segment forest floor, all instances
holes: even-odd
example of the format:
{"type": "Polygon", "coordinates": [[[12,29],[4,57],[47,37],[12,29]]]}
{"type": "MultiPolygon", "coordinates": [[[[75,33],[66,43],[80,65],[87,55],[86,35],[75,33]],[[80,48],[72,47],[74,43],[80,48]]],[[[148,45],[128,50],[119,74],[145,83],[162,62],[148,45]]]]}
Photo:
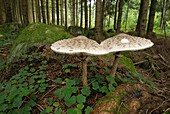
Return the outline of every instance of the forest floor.
{"type": "MultiPolygon", "coordinates": [[[[156,44],[150,49],[144,51],[132,52],[129,53],[129,58],[131,58],[136,67],[137,71],[147,80],[151,81],[156,85],[150,90],[145,83],[139,81],[135,81],[135,83],[130,83],[120,82],[113,93],[114,94],[118,94],[122,90],[128,93],[120,99],[130,105],[125,106],[128,110],[127,114],[139,114],[137,113],[144,114],[170,114],[170,44],[170,38],[165,39],[161,38],[151,40],[156,44]]],[[[80,61],[78,57],[72,56],[67,56],[58,62],[54,56],[59,56],[49,49],[49,46],[44,46],[39,48],[35,51],[44,53],[46,57],[48,63],[47,68],[45,72],[49,81],[48,88],[44,94],[37,92],[36,94],[38,95],[37,106],[30,112],[36,113],[48,107],[48,103],[47,98],[53,97],[55,90],[61,87],[54,84],[54,80],[58,77],[63,79],[67,78],[72,79],[76,77],[81,75],[81,66],[80,61]],[[62,65],[67,63],[77,64],[77,68],[71,68],[70,71],[72,72],[63,72],[63,68],[62,65]]],[[[0,82],[6,79],[9,80],[11,76],[17,74],[20,68],[31,63],[28,61],[21,61],[17,62],[13,62],[9,72],[7,72],[4,70],[0,70],[0,82]]],[[[103,98],[104,100],[104,95],[100,93],[94,93],[88,97],[87,102],[84,104],[91,106],[94,110],[92,113],[96,114],[101,113],[100,111],[102,107],[109,108],[103,105],[108,105],[104,104],[97,106],[95,105],[99,99],[103,98]]],[[[7,57],[9,53],[9,48],[12,46],[9,44],[4,47],[0,48],[0,60],[6,61],[7,57]]],[[[104,74],[103,67],[105,63],[101,60],[97,58],[96,62],[98,66],[97,71],[102,75],[104,74]]],[[[125,75],[124,67],[123,69],[122,66],[118,66],[118,71],[121,76],[125,75]]],[[[89,70],[89,69],[93,62],[88,62],[88,74],[94,74],[95,72],[89,70]]],[[[67,110],[68,107],[61,105],[62,110],[67,110]]],[[[40,61],[33,61],[39,65],[41,65],[40,61]]],[[[112,106],[116,108],[117,106],[112,101],[112,106]]],[[[55,95],[54,101],[59,101],[55,95]]],[[[118,107],[117,113],[121,112],[118,107]]],[[[82,86],[80,83],[80,87],[82,86]]]]}

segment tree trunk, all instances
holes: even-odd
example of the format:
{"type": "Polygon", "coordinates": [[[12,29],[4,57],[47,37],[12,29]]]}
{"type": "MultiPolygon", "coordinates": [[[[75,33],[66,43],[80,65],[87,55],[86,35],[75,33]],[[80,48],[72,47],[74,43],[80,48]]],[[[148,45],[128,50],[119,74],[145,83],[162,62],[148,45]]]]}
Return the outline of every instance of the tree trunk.
{"type": "Polygon", "coordinates": [[[29,24],[28,13],[28,1],[26,0],[22,0],[22,4],[23,16],[23,22],[24,26],[28,25],[29,24]]]}
{"type": "Polygon", "coordinates": [[[16,22],[16,15],[17,17],[16,12],[16,0],[12,0],[14,1],[10,1],[11,5],[11,10],[12,18],[12,22],[16,22]]]}
{"type": "Polygon", "coordinates": [[[59,25],[59,2],[60,1],[56,0],[56,7],[57,19],[57,25],[59,25]]]}
{"type": "Polygon", "coordinates": [[[50,22],[50,11],[49,7],[50,3],[49,5],[49,0],[46,0],[46,10],[47,14],[46,12],[47,16],[47,23],[49,26],[50,22]]]}
{"type": "Polygon", "coordinates": [[[77,27],[79,22],[78,9],[78,0],[76,0],[76,17],[75,15],[76,19],[76,25],[77,27]]]}
{"type": "Polygon", "coordinates": [[[96,10],[95,23],[95,37],[96,41],[101,42],[104,38],[103,37],[101,25],[102,21],[102,1],[101,0],[97,0],[96,3],[96,10]]]}
{"type": "Polygon", "coordinates": [[[65,28],[67,31],[67,25],[68,27],[67,22],[67,0],[65,0],[65,28]]]}
{"type": "Polygon", "coordinates": [[[45,0],[41,0],[41,7],[42,15],[43,23],[46,23],[46,19],[45,10],[45,0]]]}
{"type": "Polygon", "coordinates": [[[117,28],[117,16],[118,4],[119,0],[116,0],[115,12],[114,19],[114,29],[116,32],[117,28]]]}
{"type": "Polygon", "coordinates": [[[103,0],[102,7],[102,16],[101,23],[102,21],[101,26],[102,31],[103,30],[105,25],[104,21],[105,19],[104,20],[105,16],[105,0],[103,0]]]}
{"type": "Polygon", "coordinates": [[[125,24],[125,33],[127,29],[128,16],[129,12],[129,4],[130,0],[127,0],[127,7],[126,14],[125,19],[126,17],[125,21],[126,19],[125,24]]]}
{"type": "Polygon", "coordinates": [[[11,23],[12,21],[12,14],[11,9],[10,0],[4,0],[5,5],[5,9],[6,19],[5,23],[11,23]]]}
{"type": "Polygon", "coordinates": [[[62,27],[63,25],[63,0],[60,0],[60,21],[62,27]]]}
{"type": "Polygon", "coordinates": [[[151,0],[151,4],[150,9],[149,17],[147,31],[147,35],[150,36],[153,32],[154,20],[156,9],[157,0],[151,0]]]}
{"type": "Polygon", "coordinates": [[[163,27],[165,22],[163,21],[165,21],[166,9],[166,4],[167,0],[163,0],[162,8],[162,12],[160,24],[160,27],[163,31],[163,27]]]}
{"type": "Polygon", "coordinates": [[[75,0],[70,0],[70,9],[71,13],[70,11],[71,17],[71,26],[75,26],[75,0]]]}
{"type": "Polygon", "coordinates": [[[3,22],[3,17],[2,13],[3,9],[2,6],[3,8],[2,2],[3,4],[2,0],[0,0],[0,26],[3,22]]]}
{"type": "Polygon", "coordinates": [[[33,22],[35,23],[35,5],[33,4],[35,4],[34,0],[32,0],[32,12],[33,16],[32,14],[33,18],[33,22]]]}
{"type": "Polygon", "coordinates": [[[36,22],[41,22],[41,18],[40,9],[40,4],[39,0],[35,0],[36,12],[36,22]]]}
{"type": "Polygon", "coordinates": [[[52,2],[52,23],[55,24],[55,0],[50,1],[52,2]]]}
{"type": "Polygon", "coordinates": [[[19,9],[20,17],[21,25],[23,26],[24,25],[23,18],[23,9],[22,0],[19,0],[19,9]]]}
{"type": "Polygon", "coordinates": [[[118,14],[117,27],[116,32],[119,33],[120,33],[121,25],[122,15],[123,1],[124,0],[119,0],[119,7],[118,14]]]}
{"type": "Polygon", "coordinates": [[[138,34],[138,36],[143,37],[145,37],[146,24],[147,20],[147,16],[148,10],[149,0],[141,0],[140,10],[138,18],[138,23],[137,24],[136,31],[138,34]]]}
{"type": "Polygon", "coordinates": [[[91,0],[89,0],[90,4],[89,2],[89,30],[91,27],[91,16],[92,18],[91,13],[91,0]]]}
{"type": "Polygon", "coordinates": [[[33,8],[32,4],[32,0],[27,0],[28,12],[28,17],[29,23],[32,23],[33,21],[33,17],[32,6],[33,8]]]}
{"type": "Polygon", "coordinates": [[[81,0],[81,14],[80,23],[80,27],[84,26],[83,25],[83,0],[81,0]]]}
{"type": "Polygon", "coordinates": [[[0,25],[4,23],[5,21],[5,8],[3,2],[4,4],[3,0],[0,0],[0,25]]]}
{"type": "Polygon", "coordinates": [[[17,17],[17,22],[20,23],[21,23],[21,19],[20,10],[20,0],[17,0],[17,4],[16,9],[17,7],[16,11],[17,17]]]}
{"type": "Polygon", "coordinates": [[[84,7],[85,13],[85,30],[88,30],[88,13],[87,0],[84,0],[84,5],[85,9],[84,7]]]}

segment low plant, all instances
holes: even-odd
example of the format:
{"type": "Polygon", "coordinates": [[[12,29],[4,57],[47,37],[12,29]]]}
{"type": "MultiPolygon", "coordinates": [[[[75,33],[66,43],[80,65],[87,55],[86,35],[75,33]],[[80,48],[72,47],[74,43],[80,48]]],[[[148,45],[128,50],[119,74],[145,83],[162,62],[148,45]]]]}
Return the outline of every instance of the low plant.
{"type": "MultiPolygon", "coordinates": [[[[84,103],[85,104],[87,97],[91,94],[91,90],[90,87],[86,86],[82,88],[79,88],[78,85],[79,84],[81,79],[80,79],[74,78],[76,79],[66,79],[64,80],[66,84],[65,85],[65,86],[61,88],[56,90],[55,93],[58,97],[59,99],[64,101],[64,105],[68,107],[67,114],[71,114],[75,113],[80,114],[84,111],[87,114],[89,114],[92,109],[90,106],[86,107],[85,107],[84,103]]],[[[58,84],[61,84],[63,81],[59,78],[57,78],[55,82],[58,84]]]]}
{"type": "MultiPolygon", "coordinates": [[[[44,61],[42,61],[41,65],[36,68],[35,65],[36,63],[33,62],[36,58],[39,55],[35,56],[33,55],[29,55],[25,58],[22,58],[27,60],[31,63],[30,64],[21,68],[18,73],[14,75],[8,80],[3,81],[0,85],[0,105],[1,105],[0,109],[0,113],[5,113],[14,114],[19,112],[20,113],[30,113],[31,109],[36,105],[37,94],[36,96],[35,91],[41,92],[45,92],[48,86],[48,80],[46,80],[46,75],[44,72],[44,71],[46,68],[47,63],[44,59],[44,61]]],[[[41,54],[40,57],[42,56],[41,54]]]]}

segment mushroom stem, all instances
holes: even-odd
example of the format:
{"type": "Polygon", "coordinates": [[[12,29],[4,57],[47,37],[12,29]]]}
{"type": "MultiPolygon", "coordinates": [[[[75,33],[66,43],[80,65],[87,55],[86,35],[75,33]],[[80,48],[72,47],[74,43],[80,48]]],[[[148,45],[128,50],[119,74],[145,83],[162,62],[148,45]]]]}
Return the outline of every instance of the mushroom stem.
{"type": "Polygon", "coordinates": [[[82,71],[83,70],[82,74],[82,78],[83,86],[87,86],[88,85],[87,76],[87,62],[86,58],[88,57],[84,57],[82,61],[82,69],[83,67],[82,71]]]}
{"type": "Polygon", "coordinates": [[[115,77],[116,71],[118,66],[118,62],[120,57],[120,52],[117,52],[115,55],[114,62],[113,63],[113,67],[112,67],[110,75],[114,77],[115,77]]]}

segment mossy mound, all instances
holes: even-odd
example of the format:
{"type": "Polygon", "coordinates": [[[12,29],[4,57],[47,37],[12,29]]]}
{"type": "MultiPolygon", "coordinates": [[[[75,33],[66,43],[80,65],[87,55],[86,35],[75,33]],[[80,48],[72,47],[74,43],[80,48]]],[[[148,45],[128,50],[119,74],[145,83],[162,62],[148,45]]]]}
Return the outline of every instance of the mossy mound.
{"type": "Polygon", "coordinates": [[[20,34],[16,39],[10,51],[10,53],[9,62],[10,62],[15,58],[18,56],[19,56],[24,53],[26,53],[30,47],[35,46],[43,45],[45,44],[49,44],[55,42],[59,40],[73,37],[73,36],[66,32],[62,27],[53,25],[48,25],[41,23],[34,23],[29,25],[24,29],[22,30],[20,34]]]}

